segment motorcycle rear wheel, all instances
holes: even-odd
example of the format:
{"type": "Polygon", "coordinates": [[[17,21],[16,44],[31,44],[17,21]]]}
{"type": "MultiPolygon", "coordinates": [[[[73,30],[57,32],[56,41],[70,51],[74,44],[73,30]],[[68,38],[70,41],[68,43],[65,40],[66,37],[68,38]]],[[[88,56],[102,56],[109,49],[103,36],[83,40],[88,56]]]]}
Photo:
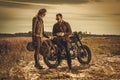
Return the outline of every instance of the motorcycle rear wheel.
{"type": "Polygon", "coordinates": [[[46,65],[50,68],[57,68],[61,62],[61,60],[58,60],[57,52],[57,48],[56,50],[51,49],[53,50],[50,50],[49,55],[45,56],[43,56],[44,61],[46,65]]]}

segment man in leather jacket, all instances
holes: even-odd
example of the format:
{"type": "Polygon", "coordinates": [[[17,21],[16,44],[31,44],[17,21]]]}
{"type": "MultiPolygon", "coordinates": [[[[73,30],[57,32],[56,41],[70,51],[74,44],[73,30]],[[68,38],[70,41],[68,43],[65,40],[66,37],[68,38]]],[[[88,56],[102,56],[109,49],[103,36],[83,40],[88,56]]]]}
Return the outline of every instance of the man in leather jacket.
{"type": "Polygon", "coordinates": [[[57,23],[54,24],[52,33],[55,37],[56,36],[58,37],[53,40],[54,42],[55,43],[56,43],[61,50],[58,52],[59,57],[58,55],[58,57],[61,58],[61,52],[59,52],[64,50],[62,49],[65,48],[67,60],[68,66],[70,70],[71,68],[71,57],[68,46],[69,35],[72,34],[72,31],[69,23],[63,20],[62,17],[63,17],[61,13],[57,13],[59,14],[56,14],[56,17],[57,23]]]}
{"type": "Polygon", "coordinates": [[[43,8],[39,10],[37,15],[34,17],[33,16],[32,25],[32,39],[36,46],[35,47],[35,51],[34,55],[35,65],[34,66],[39,69],[43,69],[44,68],[40,65],[39,60],[39,56],[40,46],[42,42],[42,38],[44,37],[48,37],[47,38],[49,37],[45,35],[44,32],[44,26],[43,17],[45,17],[47,10],[43,8]]]}

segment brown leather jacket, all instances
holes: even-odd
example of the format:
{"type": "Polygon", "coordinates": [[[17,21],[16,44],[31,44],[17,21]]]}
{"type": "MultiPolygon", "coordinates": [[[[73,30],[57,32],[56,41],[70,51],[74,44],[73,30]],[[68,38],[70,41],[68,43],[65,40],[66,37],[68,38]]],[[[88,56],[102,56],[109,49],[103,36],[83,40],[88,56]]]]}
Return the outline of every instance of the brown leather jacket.
{"type": "Polygon", "coordinates": [[[32,37],[43,37],[44,36],[48,38],[48,36],[44,34],[44,26],[42,18],[41,18],[37,16],[35,16],[32,21],[32,37]]]}
{"type": "Polygon", "coordinates": [[[58,22],[55,24],[54,24],[52,33],[54,36],[58,36],[55,34],[59,32],[64,32],[66,34],[61,38],[65,41],[69,40],[69,35],[73,34],[72,33],[72,31],[69,23],[65,21],[63,21],[60,25],[58,22]]]}

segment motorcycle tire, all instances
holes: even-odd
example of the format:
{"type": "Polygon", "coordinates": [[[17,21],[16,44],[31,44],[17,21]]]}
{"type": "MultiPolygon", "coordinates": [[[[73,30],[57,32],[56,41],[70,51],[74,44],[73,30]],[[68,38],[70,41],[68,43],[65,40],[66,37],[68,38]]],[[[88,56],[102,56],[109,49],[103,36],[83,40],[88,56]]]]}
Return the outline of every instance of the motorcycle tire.
{"type": "Polygon", "coordinates": [[[58,60],[58,52],[57,54],[58,51],[55,47],[54,50],[50,50],[50,51],[48,56],[43,56],[43,59],[46,65],[50,68],[56,68],[60,65],[61,61],[62,60],[58,60]],[[51,63],[52,62],[54,63],[51,63]]]}
{"type": "Polygon", "coordinates": [[[78,51],[77,58],[79,62],[79,63],[84,64],[89,64],[91,60],[91,52],[88,46],[84,45],[80,46],[78,51]],[[83,58],[84,58],[87,57],[87,60],[84,61],[83,58]]]}
{"type": "Polygon", "coordinates": [[[43,57],[45,64],[50,68],[57,68],[59,65],[61,61],[56,59],[57,60],[53,60],[56,62],[52,63],[54,64],[50,63],[50,61],[48,57],[43,57]]]}

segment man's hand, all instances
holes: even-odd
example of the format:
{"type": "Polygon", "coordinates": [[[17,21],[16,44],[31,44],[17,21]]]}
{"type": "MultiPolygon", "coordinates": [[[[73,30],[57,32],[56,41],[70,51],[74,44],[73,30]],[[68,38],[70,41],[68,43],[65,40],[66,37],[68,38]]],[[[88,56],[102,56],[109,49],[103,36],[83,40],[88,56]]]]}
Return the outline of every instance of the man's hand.
{"type": "Polygon", "coordinates": [[[52,39],[52,37],[50,35],[48,39],[52,39]]]}
{"type": "Polygon", "coordinates": [[[56,36],[62,36],[60,37],[64,36],[64,32],[60,32],[56,34],[58,35],[56,36]]]}
{"type": "Polygon", "coordinates": [[[61,36],[64,36],[64,33],[62,31],[61,36]]]}

